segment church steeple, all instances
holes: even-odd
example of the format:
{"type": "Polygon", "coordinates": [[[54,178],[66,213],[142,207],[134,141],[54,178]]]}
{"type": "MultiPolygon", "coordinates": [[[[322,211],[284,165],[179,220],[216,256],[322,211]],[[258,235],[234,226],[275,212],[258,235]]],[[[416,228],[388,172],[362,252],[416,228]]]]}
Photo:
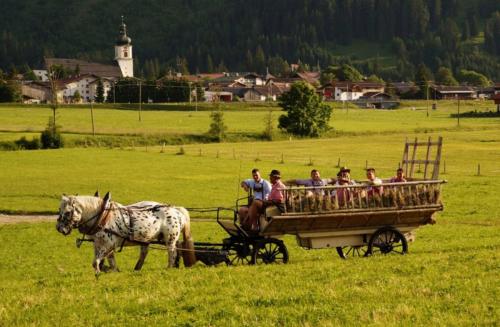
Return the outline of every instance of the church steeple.
{"type": "Polygon", "coordinates": [[[122,20],[119,31],[119,35],[116,41],[115,46],[115,59],[118,63],[122,72],[122,77],[133,77],[133,66],[132,47],[132,43],[131,38],[127,36],[127,31],[123,16],[121,16],[122,20]]]}
{"type": "Polygon", "coordinates": [[[127,36],[126,25],[124,22],[124,16],[121,16],[122,20],[119,31],[119,35],[116,42],[116,45],[120,46],[123,45],[131,45],[131,38],[127,36]]]}

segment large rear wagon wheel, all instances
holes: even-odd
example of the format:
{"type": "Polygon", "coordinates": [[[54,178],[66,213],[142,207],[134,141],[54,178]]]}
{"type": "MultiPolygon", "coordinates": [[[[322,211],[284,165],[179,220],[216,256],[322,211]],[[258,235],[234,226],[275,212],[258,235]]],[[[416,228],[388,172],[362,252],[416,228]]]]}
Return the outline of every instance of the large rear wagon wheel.
{"type": "Polygon", "coordinates": [[[337,252],[340,257],[340,258],[345,259],[359,257],[366,257],[368,254],[368,248],[365,244],[361,246],[350,246],[336,247],[337,252]]]}
{"type": "Polygon", "coordinates": [[[379,229],[374,233],[370,239],[368,247],[367,255],[386,254],[391,253],[405,255],[408,251],[408,246],[407,241],[404,235],[396,229],[391,227],[384,227],[379,229]]]}
{"type": "Polygon", "coordinates": [[[257,264],[264,263],[264,264],[279,263],[287,263],[289,258],[288,251],[283,241],[277,239],[269,238],[257,243],[253,256],[252,261],[257,264]]]}

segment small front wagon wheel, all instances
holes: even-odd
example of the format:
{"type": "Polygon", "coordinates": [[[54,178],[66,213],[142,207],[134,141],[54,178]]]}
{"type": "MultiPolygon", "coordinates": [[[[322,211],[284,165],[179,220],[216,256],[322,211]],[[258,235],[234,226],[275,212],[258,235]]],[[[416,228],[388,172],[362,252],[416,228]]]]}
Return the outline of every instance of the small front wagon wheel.
{"type": "Polygon", "coordinates": [[[345,259],[357,257],[366,257],[368,254],[368,248],[365,244],[361,246],[348,246],[338,247],[336,248],[337,252],[340,257],[340,258],[345,259]]]}
{"type": "Polygon", "coordinates": [[[259,264],[260,263],[268,264],[275,263],[287,263],[289,258],[288,252],[286,247],[282,240],[275,239],[266,239],[258,243],[253,254],[253,263],[259,264]]]}
{"type": "Polygon", "coordinates": [[[402,255],[408,253],[408,246],[407,241],[404,235],[396,229],[391,227],[384,227],[379,229],[374,233],[370,239],[368,247],[368,255],[380,254],[386,254],[393,253],[402,255]]]}
{"type": "Polygon", "coordinates": [[[227,251],[228,260],[226,260],[226,265],[244,265],[253,264],[253,248],[250,243],[240,242],[232,242],[223,249],[227,251]]]}

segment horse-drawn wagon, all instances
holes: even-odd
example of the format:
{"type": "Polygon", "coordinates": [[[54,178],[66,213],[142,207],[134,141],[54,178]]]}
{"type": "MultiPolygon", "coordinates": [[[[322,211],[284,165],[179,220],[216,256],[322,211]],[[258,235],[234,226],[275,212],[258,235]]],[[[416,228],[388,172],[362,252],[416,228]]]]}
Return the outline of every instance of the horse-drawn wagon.
{"type": "Polygon", "coordinates": [[[222,262],[229,264],[287,263],[290,257],[287,248],[281,237],[285,235],[294,235],[299,246],[309,249],[335,248],[340,257],[345,259],[351,256],[367,256],[375,254],[408,253],[408,242],[415,239],[414,230],[422,225],[435,223],[434,214],[443,209],[441,198],[441,188],[445,180],[438,180],[442,141],[441,136],[437,142],[406,141],[401,168],[406,172],[407,180],[403,182],[384,181],[376,186],[363,182],[352,185],[331,185],[319,187],[288,186],[284,191],[284,204],[281,210],[269,210],[261,217],[259,232],[245,230],[239,223],[238,210],[243,201],[249,198],[238,199],[234,209],[216,208],[217,222],[229,235],[219,243],[193,242],[190,231],[190,220],[188,212],[183,208],[151,202],[142,202],[130,206],[126,206],[95,197],[63,197],[57,229],[66,236],[76,227],[94,242],[95,257],[94,266],[98,274],[104,258],[108,258],[111,266],[116,268],[113,255],[116,248],[128,245],[141,245],[141,254],[135,269],[140,269],[146,257],[148,246],[152,244],[166,245],[169,255],[169,267],[179,263],[178,251],[182,254],[186,266],[192,265],[196,259],[212,266],[222,262]],[[417,159],[418,146],[426,148],[425,159],[417,159]],[[222,218],[224,210],[231,213],[232,219],[222,218]],[[184,242],[179,241],[180,234],[184,234],[184,242]],[[417,172],[424,174],[421,178],[416,178],[417,172]]]}

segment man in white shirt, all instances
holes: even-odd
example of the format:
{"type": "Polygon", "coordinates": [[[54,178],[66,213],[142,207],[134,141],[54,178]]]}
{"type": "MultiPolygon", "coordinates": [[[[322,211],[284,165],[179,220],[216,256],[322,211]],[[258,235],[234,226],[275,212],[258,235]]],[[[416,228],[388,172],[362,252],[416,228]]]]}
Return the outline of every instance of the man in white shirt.
{"type": "Polygon", "coordinates": [[[367,187],[368,195],[368,196],[372,196],[375,194],[382,194],[383,190],[383,186],[376,186],[382,184],[382,180],[379,178],[375,176],[375,169],[373,168],[368,168],[366,171],[366,175],[368,179],[368,184],[372,186],[367,187]]]}
{"type": "Polygon", "coordinates": [[[258,169],[252,169],[252,179],[247,179],[241,182],[241,187],[246,191],[251,193],[253,197],[249,206],[244,206],[240,207],[238,213],[240,218],[240,222],[244,228],[254,231],[258,230],[258,220],[259,216],[264,209],[264,201],[267,200],[271,191],[272,187],[270,183],[262,178],[258,169]]]}

